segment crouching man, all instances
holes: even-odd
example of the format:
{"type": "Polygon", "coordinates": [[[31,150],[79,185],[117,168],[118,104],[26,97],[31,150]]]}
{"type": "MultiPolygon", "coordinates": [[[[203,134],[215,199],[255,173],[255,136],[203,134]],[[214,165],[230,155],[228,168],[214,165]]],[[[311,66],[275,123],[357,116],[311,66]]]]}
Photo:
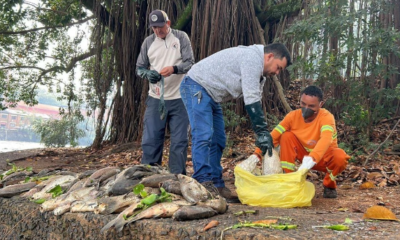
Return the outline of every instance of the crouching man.
{"type": "Polygon", "coordinates": [[[338,148],[337,139],[337,133],[334,116],[328,110],[321,108],[323,104],[323,94],[321,89],[315,86],[309,86],[302,91],[300,95],[300,104],[301,108],[290,112],[285,117],[273,130],[271,134],[273,141],[275,147],[280,145],[280,156],[282,168],[285,173],[293,172],[295,169],[295,160],[297,159],[302,163],[299,169],[311,169],[327,173],[323,182],[324,189],[323,198],[337,198],[336,183],[335,178],[346,168],[349,157],[342,149],[338,148]]]}

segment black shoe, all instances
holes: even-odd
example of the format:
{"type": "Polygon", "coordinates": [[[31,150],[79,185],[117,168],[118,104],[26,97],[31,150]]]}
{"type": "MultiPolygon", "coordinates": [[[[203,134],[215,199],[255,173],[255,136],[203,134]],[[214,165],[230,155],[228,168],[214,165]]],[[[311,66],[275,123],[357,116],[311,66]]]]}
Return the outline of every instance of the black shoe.
{"type": "Polygon", "coordinates": [[[216,198],[219,194],[219,191],[218,190],[214,185],[212,181],[205,181],[207,182],[202,182],[201,185],[203,185],[209,193],[210,194],[212,198],[216,198]]]}
{"type": "Polygon", "coordinates": [[[328,188],[324,186],[324,190],[323,195],[324,198],[337,198],[337,193],[336,189],[330,188],[328,188]]]}
{"type": "Polygon", "coordinates": [[[219,187],[221,188],[217,188],[220,196],[224,197],[228,203],[241,203],[237,195],[232,193],[227,187],[219,187]]]}

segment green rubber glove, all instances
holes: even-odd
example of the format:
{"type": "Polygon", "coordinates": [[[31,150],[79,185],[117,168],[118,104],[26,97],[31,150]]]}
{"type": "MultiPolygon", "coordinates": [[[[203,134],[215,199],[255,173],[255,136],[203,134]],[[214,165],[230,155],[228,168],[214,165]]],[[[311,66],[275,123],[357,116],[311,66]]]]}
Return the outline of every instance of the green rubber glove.
{"type": "Polygon", "coordinates": [[[246,110],[250,117],[252,124],[253,131],[256,133],[257,137],[255,144],[258,147],[262,150],[262,155],[264,155],[268,150],[268,154],[271,158],[272,155],[273,141],[271,136],[267,129],[267,123],[265,120],[263,110],[262,112],[261,102],[256,102],[245,106],[246,110]]]}
{"type": "Polygon", "coordinates": [[[140,67],[138,68],[137,69],[137,75],[142,78],[145,79],[147,79],[150,83],[155,84],[159,81],[161,80],[161,76],[157,71],[153,70],[149,70],[145,68],[140,67]]]}

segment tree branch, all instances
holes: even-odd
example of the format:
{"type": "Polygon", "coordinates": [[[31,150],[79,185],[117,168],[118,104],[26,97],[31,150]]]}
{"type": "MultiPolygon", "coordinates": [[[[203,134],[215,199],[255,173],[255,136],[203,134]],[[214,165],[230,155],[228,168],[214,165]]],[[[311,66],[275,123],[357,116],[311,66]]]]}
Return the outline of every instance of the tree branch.
{"type": "Polygon", "coordinates": [[[72,26],[77,24],[81,24],[87,22],[88,20],[95,19],[94,15],[90,17],[85,19],[79,20],[75,22],[66,24],[64,25],[48,26],[37,28],[30,29],[21,31],[13,31],[9,32],[9,31],[4,32],[0,32],[0,34],[7,35],[12,35],[21,34],[21,35],[42,30],[53,29],[65,27],[72,26]]]}
{"type": "Polygon", "coordinates": [[[189,1],[185,9],[182,14],[176,22],[176,23],[173,28],[176,29],[181,30],[189,23],[192,18],[193,0],[189,0],[189,1]]]}
{"type": "MultiPolygon", "coordinates": [[[[43,76],[50,72],[57,72],[61,71],[68,72],[74,67],[77,62],[84,60],[96,54],[97,48],[92,48],[90,51],[76,57],[72,58],[67,66],[55,66],[48,69],[44,69],[39,67],[33,66],[23,66],[25,65],[19,66],[11,66],[0,68],[0,70],[13,69],[22,69],[27,68],[32,69],[36,69],[41,71],[41,73],[38,77],[37,82],[39,82],[43,76]]],[[[103,45],[102,48],[107,48],[111,46],[112,45],[112,41],[110,41],[103,45]]]]}
{"type": "Polygon", "coordinates": [[[15,69],[22,69],[26,68],[31,69],[37,69],[41,71],[45,71],[45,69],[39,67],[33,66],[27,66],[23,65],[21,66],[11,66],[0,68],[0,70],[15,69]]]}
{"type": "Polygon", "coordinates": [[[262,27],[263,26],[264,27],[267,22],[275,22],[280,20],[282,16],[286,15],[288,16],[297,15],[297,14],[301,9],[303,5],[303,1],[301,0],[292,0],[276,5],[272,6],[269,8],[263,11],[260,8],[260,7],[255,4],[254,5],[255,10],[257,15],[257,17],[262,27]]]}
{"type": "Polygon", "coordinates": [[[364,163],[363,166],[367,166],[365,165],[369,162],[368,161],[380,148],[390,137],[393,133],[397,126],[400,122],[400,119],[399,119],[388,136],[387,137],[378,147],[378,148],[373,151],[367,158],[364,163]]]}

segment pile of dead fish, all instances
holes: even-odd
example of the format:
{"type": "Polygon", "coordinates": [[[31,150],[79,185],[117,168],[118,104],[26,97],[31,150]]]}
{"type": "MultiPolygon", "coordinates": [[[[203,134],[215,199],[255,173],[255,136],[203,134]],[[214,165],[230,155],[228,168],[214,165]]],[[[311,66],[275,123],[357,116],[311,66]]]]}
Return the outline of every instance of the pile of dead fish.
{"type": "Polygon", "coordinates": [[[171,174],[159,167],[136,165],[122,170],[116,167],[107,167],[96,171],[92,170],[80,174],[69,172],[56,172],[42,171],[34,175],[28,171],[23,171],[10,174],[3,178],[0,183],[0,197],[10,197],[19,195],[41,204],[40,211],[45,212],[51,211],[56,215],[61,215],[67,212],[93,212],[97,214],[106,214],[119,213],[116,218],[103,227],[102,232],[112,228],[121,231],[125,225],[145,218],[166,218],[171,217],[176,220],[188,220],[206,218],[226,212],[227,208],[226,200],[218,196],[214,196],[205,188],[194,179],[184,175],[171,174]],[[147,196],[153,195],[157,198],[163,192],[168,194],[169,201],[163,202],[155,202],[150,205],[144,205],[145,196],[133,193],[133,188],[139,185],[143,186],[147,196]],[[61,195],[55,196],[54,189],[58,188],[61,195]],[[15,184],[9,185],[16,182],[24,182],[15,184]]]}

